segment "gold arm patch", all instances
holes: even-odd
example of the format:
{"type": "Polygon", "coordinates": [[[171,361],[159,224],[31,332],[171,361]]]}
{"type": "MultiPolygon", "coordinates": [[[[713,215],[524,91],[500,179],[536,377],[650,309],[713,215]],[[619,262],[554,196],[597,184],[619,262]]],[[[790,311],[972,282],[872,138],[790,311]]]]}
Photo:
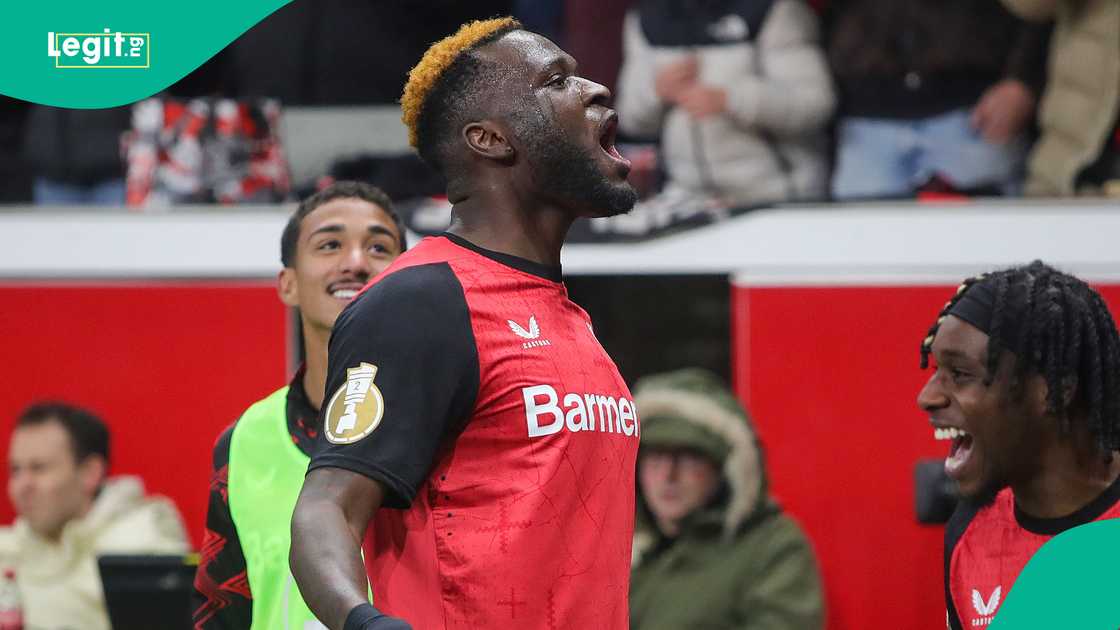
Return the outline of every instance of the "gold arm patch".
{"type": "Polygon", "coordinates": [[[384,400],[381,392],[373,382],[378,370],[377,366],[363,362],[357,367],[348,368],[346,381],[331,398],[326,409],[324,431],[329,442],[337,444],[349,444],[365,438],[378,427],[382,419],[384,411],[384,400]]]}

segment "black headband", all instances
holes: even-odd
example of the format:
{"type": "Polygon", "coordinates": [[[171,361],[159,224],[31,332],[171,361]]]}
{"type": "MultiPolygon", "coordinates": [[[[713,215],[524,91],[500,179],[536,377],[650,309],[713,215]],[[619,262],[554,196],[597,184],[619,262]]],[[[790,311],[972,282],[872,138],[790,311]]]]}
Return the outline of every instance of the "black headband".
{"type": "MultiPolygon", "coordinates": [[[[992,322],[996,297],[993,279],[989,277],[972,284],[950,309],[948,314],[955,316],[970,324],[986,334],[991,334],[992,322]]],[[[1003,346],[1016,353],[1020,352],[1020,334],[1024,322],[1022,309],[1012,307],[1011,301],[1007,299],[1002,313],[1003,323],[1000,339],[1003,346]]]]}
{"type": "Polygon", "coordinates": [[[950,310],[948,314],[953,315],[969,323],[986,334],[990,334],[992,317],[994,312],[995,294],[990,286],[982,280],[970,286],[950,310]]]}

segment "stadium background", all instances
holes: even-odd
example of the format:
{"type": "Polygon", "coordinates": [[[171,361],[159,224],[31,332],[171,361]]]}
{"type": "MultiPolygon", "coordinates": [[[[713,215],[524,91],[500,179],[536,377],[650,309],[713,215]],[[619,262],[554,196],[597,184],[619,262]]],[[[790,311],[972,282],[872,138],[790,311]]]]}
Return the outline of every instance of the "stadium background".
{"type": "MultiPolygon", "coordinates": [[[[613,86],[622,49],[616,35],[627,0],[366,2],[295,0],[162,95],[163,122],[179,115],[177,132],[161,138],[159,125],[131,137],[134,155],[162,151],[167,172],[186,166],[192,178],[205,179],[197,149],[203,122],[183,115],[190,98],[241,98],[242,118],[264,134],[248,143],[254,150],[204,195],[192,190],[194,180],[157,190],[155,161],[129,174],[128,203],[106,208],[29,205],[34,174],[19,151],[29,105],[0,97],[0,204],[0,233],[0,332],[4,338],[0,394],[0,436],[7,436],[17,412],[31,400],[50,397],[88,406],[106,418],[114,435],[112,474],[140,474],[150,490],[167,495],[179,505],[194,546],[202,541],[211,448],[217,435],[250,403],[287,382],[301,352],[296,319],[275,297],[279,234],[295,197],[321,186],[324,175],[368,178],[390,190],[416,232],[440,231],[447,221],[447,204],[429,196],[441,188],[411,158],[395,104],[401,75],[431,41],[467,19],[515,10],[530,27],[555,37],[580,60],[582,74],[613,86]]],[[[943,629],[942,527],[916,522],[914,467],[918,460],[946,455],[914,401],[926,375],[917,368],[918,343],[960,279],[989,268],[1040,258],[1082,276],[1101,289],[1114,311],[1120,303],[1120,207],[1115,199],[971,199],[951,190],[912,201],[733,208],[714,216],[683,216],[617,224],[618,232],[578,222],[563,256],[569,292],[591,314],[597,334],[630,383],[645,374],[691,365],[706,366],[727,378],[753,415],[765,448],[773,494],[806,530],[823,570],[829,630],[881,628],[943,629]]],[[[635,180],[649,194],[663,175],[649,146],[634,138],[635,180]]],[[[92,137],[88,130],[59,138],[63,172],[92,137]]],[[[132,157],[112,133],[109,160],[132,157]]],[[[0,496],[0,523],[14,517],[7,496],[0,496]]],[[[847,5],[837,0],[809,0],[818,11],[847,5]]],[[[245,158],[242,144],[222,149],[245,158]]]]}

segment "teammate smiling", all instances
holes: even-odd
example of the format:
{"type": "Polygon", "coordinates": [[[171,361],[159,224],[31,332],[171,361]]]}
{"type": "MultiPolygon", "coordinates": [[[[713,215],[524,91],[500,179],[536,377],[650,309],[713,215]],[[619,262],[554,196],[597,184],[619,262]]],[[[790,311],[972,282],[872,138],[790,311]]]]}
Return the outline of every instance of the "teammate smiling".
{"type": "Polygon", "coordinates": [[[1120,339],[1113,319],[1101,295],[1080,280],[1037,261],[966,280],[938,317],[921,348],[922,368],[932,355],[937,368],[918,396],[918,405],[929,414],[936,438],[952,442],[945,470],[959,485],[963,500],[947,527],[945,554],[945,585],[949,626],[957,630],[987,625],[1028,560],[1048,539],[1070,528],[1095,520],[1120,517],[1120,419],[1120,339]]]}

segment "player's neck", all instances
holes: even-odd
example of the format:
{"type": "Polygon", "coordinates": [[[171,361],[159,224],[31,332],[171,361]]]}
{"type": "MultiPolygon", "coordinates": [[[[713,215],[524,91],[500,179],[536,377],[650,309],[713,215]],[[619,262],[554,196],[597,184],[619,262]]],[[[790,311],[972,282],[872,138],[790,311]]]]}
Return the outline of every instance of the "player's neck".
{"type": "Polygon", "coordinates": [[[303,328],[305,352],[305,370],[302,381],[308,401],[316,410],[321,409],[324,393],[327,369],[327,345],[329,338],[329,331],[320,331],[305,324],[303,328]]]}
{"type": "Polygon", "coordinates": [[[453,207],[452,223],[448,231],[482,248],[515,256],[548,266],[560,266],[560,250],[572,222],[570,214],[565,210],[544,206],[520,203],[514,198],[495,198],[491,195],[477,195],[457,201],[453,207]]]}
{"type": "Polygon", "coordinates": [[[1073,514],[1093,501],[1120,477],[1120,457],[1114,457],[1110,463],[1104,462],[1102,457],[1093,451],[1074,447],[1071,442],[1061,447],[1050,449],[1041,459],[1040,472],[1029,480],[1012,486],[1016,503],[1021,511],[1038,518],[1058,518],[1073,514]]]}

